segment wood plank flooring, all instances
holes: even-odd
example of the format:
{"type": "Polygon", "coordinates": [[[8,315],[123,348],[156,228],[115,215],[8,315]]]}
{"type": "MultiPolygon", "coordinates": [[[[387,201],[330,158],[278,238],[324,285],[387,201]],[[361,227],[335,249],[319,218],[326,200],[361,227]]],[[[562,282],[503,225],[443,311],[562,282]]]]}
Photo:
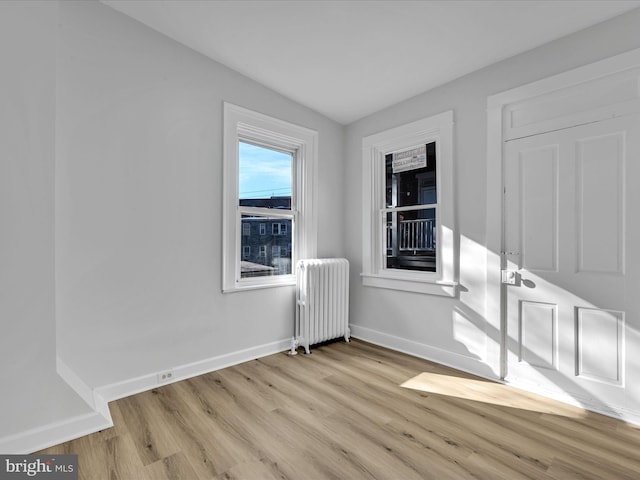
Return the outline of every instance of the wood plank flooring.
{"type": "Polygon", "coordinates": [[[640,428],[613,419],[477,378],[436,364],[355,340],[350,344],[334,343],[312,349],[312,355],[277,354],[119,400],[110,404],[115,427],[37,453],[78,453],[81,480],[320,479],[356,480],[361,479],[485,479],[636,480],[640,478],[640,428]]]}

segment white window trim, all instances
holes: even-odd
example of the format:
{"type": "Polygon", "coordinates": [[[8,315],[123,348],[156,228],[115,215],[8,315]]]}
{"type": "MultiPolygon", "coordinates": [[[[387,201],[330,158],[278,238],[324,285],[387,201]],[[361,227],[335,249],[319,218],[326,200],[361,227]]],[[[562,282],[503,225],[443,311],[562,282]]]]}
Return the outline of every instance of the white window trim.
{"type": "Polygon", "coordinates": [[[363,138],[363,271],[361,275],[364,286],[368,286],[444,296],[456,296],[458,283],[454,279],[454,231],[453,158],[453,111],[448,111],[443,113],[363,138]],[[437,263],[436,272],[420,272],[396,269],[386,269],[384,262],[384,231],[381,225],[382,218],[380,213],[385,204],[384,191],[384,162],[386,154],[426,144],[436,140],[437,168],[437,263]]]}
{"type": "MultiPolygon", "coordinates": [[[[295,256],[292,260],[292,270],[297,260],[307,258],[315,258],[317,249],[317,216],[315,210],[317,191],[316,185],[318,162],[318,132],[225,102],[224,108],[223,157],[223,264],[222,292],[231,292],[287,285],[295,285],[295,271],[290,274],[264,277],[240,278],[241,244],[241,226],[238,203],[239,193],[239,141],[242,140],[265,145],[272,148],[276,146],[286,151],[294,152],[295,174],[293,181],[293,196],[296,200],[296,204],[291,206],[295,220],[292,236],[293,249],[295,256]]],[[[271,209],[269,216],[286,218],[289,214],[284,215],[276,209],[271,209]]]]}

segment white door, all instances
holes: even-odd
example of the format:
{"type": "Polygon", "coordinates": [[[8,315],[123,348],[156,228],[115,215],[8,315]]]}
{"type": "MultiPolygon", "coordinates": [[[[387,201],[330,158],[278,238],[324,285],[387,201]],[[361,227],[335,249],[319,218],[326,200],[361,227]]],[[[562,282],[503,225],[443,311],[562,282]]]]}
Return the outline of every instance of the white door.
{"type": "Polygon", "coordinates": [[[627,308],[630,270],[637,272],[638,267],[626,261],[626,249],[637,247],[629,244],[629,232],[638,232],[639,205],[631,206],[628,199],[637,199],[635,184],[627,181],[626,173],[632,170],[636,181],[640,156],[640,123],[638,115],[616,118],[505,142],[504,185],[505,189],[504,246],[507,271],[502,273],[506,292],[507,356],[507,380],[525,386],[569,395],[577,401],[584,399],[607,406],[623,405],[625,400],[625,371],[629,365],[625,352],[625,339],[630,332],[627,308]]]}

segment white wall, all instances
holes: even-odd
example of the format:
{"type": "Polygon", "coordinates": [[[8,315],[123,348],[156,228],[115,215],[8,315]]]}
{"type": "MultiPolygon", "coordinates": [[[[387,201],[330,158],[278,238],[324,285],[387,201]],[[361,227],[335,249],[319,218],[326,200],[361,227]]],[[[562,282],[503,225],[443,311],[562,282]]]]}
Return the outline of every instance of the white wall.
{"type": "Polygon", "coordinates": [[[57,3],[46,2],[0,2],[0,59],[3,65],[0,80],[0,231],[0,440],[0,451],[7,453],[13,451],[5,440],[10,437],[89,412],[89,408],[56,374],[56,340],[54,306],[54,192],[55,128],[55,44],[57,3]]]}
{"type": "Polygon", "coordinates": [[[0,319],[3,328],[0,337],[0,451],[7,453],[32,451],[104,427],[108,420],[89,407],[57,374],[55,363],[89,403],[93,402],[91,390],[113,384],[125,385],[111,390],[112,395],[130,394],[129,388],[148,387],[157,371],[174,368],[187,373],[281,348],[293,335],[294,289],[289,287],[222,295],[221,290],[222,108],[224,100],[319,131],[319,256],[343,256],[342,215],[342,165],[343,127],[204,57],[97,2],[37,2],[0,2],[0,151],[0,319]]]}
{"type": "Polygon", "coordinates": [[[352,297],[351,315],[355,334],[484,375],[495,376],[499,374],[499,319],[485,317],[486,180],[487,170],[486,147],[487,126],[486,117],[486,100],[490,95],[623,52],[640,46],[640,9],[630,13],[481,70],[370,116],[348,126],[345,146],[346,176],[354,181],[346,192],[346,202],[353,208],[345,224],[347,254],[352,263],[351,293],[352,297]],[[360,279],[362,234],[361,222],[349,220],[362,216],[362,189],[360,183],[362,176],[362,137],[451,109],[454,109],[455,123],[455,197],[457,217],[459,252],[459,280],[462,287],[459,299],[454,299],[363,287],[360,279]]]}
{"type": "Polygon", "coordinates": [[[291,338],[293,332],[294,292],[292,286],[222,295],[221,291],[222,159],[222,106],[224,100],[319,131],[319,226],[318,253],[322,256],[343,255],[341,193],[343,127],[196,53],[100,3],[89,2],[61,2],[58,77],[56,193],[56,268],[58,340],[60,358],[92,388],[291,338]]]}

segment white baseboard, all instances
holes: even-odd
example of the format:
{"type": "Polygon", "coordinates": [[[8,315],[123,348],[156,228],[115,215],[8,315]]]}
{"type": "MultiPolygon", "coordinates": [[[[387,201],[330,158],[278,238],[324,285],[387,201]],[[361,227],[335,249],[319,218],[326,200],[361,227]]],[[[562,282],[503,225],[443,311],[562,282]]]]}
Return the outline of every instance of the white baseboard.
{"type": "Polygon", "coordinates": [[[171,380],[162,384],[158,383],[157,372],[99,387],[94,390],[97,395],[108,402],[139,393],[147,390],[218,370],[269,355],[289,350],[291,345],[291,338],[242,350],[179,366],[172,368],[173,375],[171,380]]]}
{"type": "Polygon", "coordinates": [[[359,339],[397,351],[421,358],[446,366],[467,372],[490,380],[499,381],[499,375],[492,370],[488,365],[481,360],[449,351],[382,332],[357,325],[350,325],[352,336],[359,339]]]}
{"type": "Polygon", "coordinates": [[[625,406],[606,404],[595,398],[589,397],[575,393],[569,393],[562,391],[545,388],[537,384],[519,380],[513,380],[504,382],[512,387],[539,395],[587,410],[596,413],[611,417],[636,425],[640,425],[640,411],[630,409],[625,406]]]}
{"type": "Polygon", "coordinates": [[[93,389],[88,385],[58,356],[56,358],[56,366],[58,375],[96,412],[100,414],[112,425],[112,420],[107,401],[93,389]]]}
{"type": "Polygon", "coordinates": [[[350,325],[352,336],[368,342],[424,359],[482,377],[502,383],[506,383],[516,388],[556,400],[640,426],[640,411],[630,409],[622,406],[606,405],[591,398],[577,398],[575,394],[545,389],[536,384],[530,384],[522,382],[502,382],[497,374],[487,374],[487,371],[491,371],[487,365],[478,360],[462,355],[446,351],[429,345],[423,344],[357,325],[350,325]]]}
{"type": "Polygon", "coordinates": [[[0,438],[0,451],[4,454],[28,454],[86,435],[108,428],[113,426],[112,422],[96,411],[91,413],[69,418],[62,421],[49,424],[12,435],[0,438]]]}
{"type": "Polygon", "coordinates": [[[269,355],[289,350],[291,345],[291,338],[222,355],[189,364],[174,367],[172,381],[158,384],[157,372],[92,389],[61,359],[57,359],[58,373],[65,381],[94,411],[89,413],[8,436],[0,438],[0,452],[4,454],[27,454],[112,427],[113,425],[108,406],[108,402],[157,387],[203,374],[269,355]]]}
{"type": "MultiPolygon", "coordinates": [[[[9,436],[0,439],[0,452],[7,454],[24,454],[33,452],[111,427],[112,423],[107,402],[145,391],[159,386],[156,373],[149,374],[93,389],[86,385],[62,360],[58,359],[59,374],[95,411],[88,414],[78,416],[9,436]]],[[[352,336],[375,344],[493,380],[499,381],[498,377],[481,361],[462,355],[360,326],[350,325],[352,336]]],[[[292,339],[287,339],[218,356],[173,368],[173,379],[164,385],[214,371],[265,356],[289,350],[292,339]]],[[[631,423],[640,425],[640,412],[625,408],[599,405],[585,399],[580,402],[581,407],[631,423]]],[[[570,404],[578,404],[564,393],[546,391],[523,384],[510,384],[516,387],[570,404]]]]}
{"type": "Polygon", "coordinates": [[[91,388],[78,377],[61,358],[57,357],[56,362],[57,373],[75,393],[82,398],[93,411],[88,413],[67,418],[63,420],[45,425],[1,438],[0,439],[0,452],[7,454],[28,454],[89,434],[112,427],[113,424],[107,403],[94,393],[91,388]]]}

